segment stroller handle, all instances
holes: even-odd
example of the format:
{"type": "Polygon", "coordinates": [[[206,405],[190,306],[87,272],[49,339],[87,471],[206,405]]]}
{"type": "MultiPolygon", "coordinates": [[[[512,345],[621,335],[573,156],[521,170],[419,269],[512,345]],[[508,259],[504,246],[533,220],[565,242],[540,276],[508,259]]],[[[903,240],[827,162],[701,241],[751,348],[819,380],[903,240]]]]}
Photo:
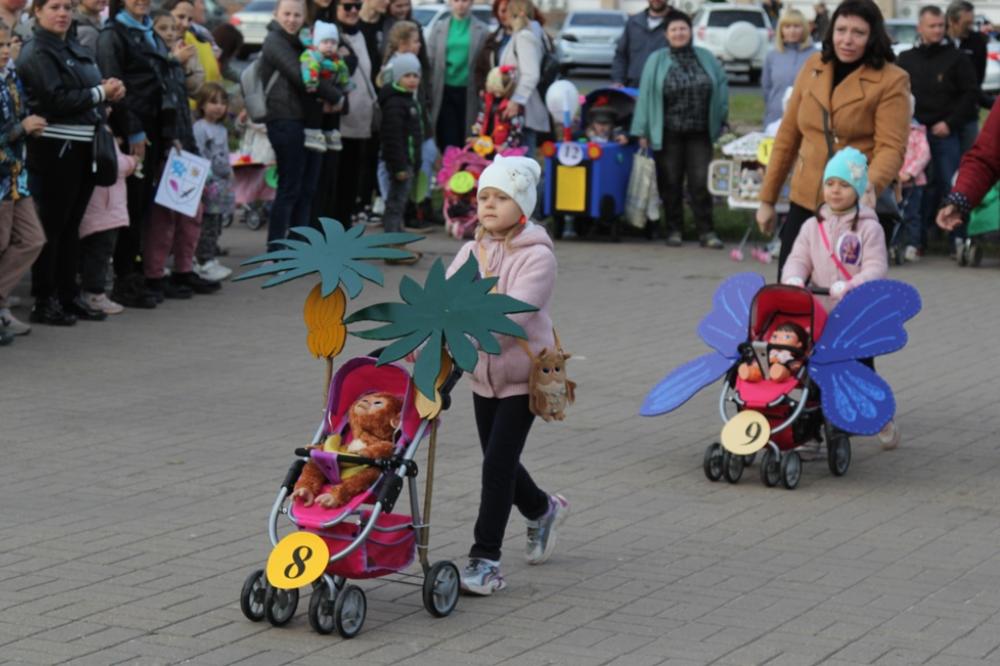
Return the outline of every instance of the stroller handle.
{"type": "Polygon", "coordinates": [[[813,285],[809,285],[809,291],[816,295],[829,296],[830,292],[829,288],[825,288],[819,287],[813,285]]]}
{"type": "MultiPolygon", "coordinates": [[[[451,372],[439,389],[443,404],[442,410],[448,410],[451,404],[450,393],[462,376],[463,372],[454,362],[451,372]]],[[[368,355],[369,357],[376,358],[384,351],[385,347],[381,347],[371,351],[368,355]]]]}

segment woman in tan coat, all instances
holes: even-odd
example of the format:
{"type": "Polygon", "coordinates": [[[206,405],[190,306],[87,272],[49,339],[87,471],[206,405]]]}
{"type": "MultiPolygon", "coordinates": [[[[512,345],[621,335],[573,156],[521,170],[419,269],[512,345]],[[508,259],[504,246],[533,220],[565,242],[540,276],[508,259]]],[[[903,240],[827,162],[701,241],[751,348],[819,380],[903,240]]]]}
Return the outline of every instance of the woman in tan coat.
{"type": "Polygon", "coordinates": [[[813,215],[822,202],[822,173],[830,156],[841,148],[852,146],[865,154],[869,162],[869,186],[862,203],[874,208],[877,199],[893,181],[903,162],[908,136],[910,110],[908,73],[892,64],[894,57],[880,10],[871,0],[844,0],[835,11],[820,53],[811,56],[800,70],[771,154],[760,196],[757,220],[762,232],[773,232],[775,214],[774,205],[784,182],[791,172],[791,205],[788,217],[780,233],[782,244],[779,260],[779,275],[803,223],[813,215]]]}

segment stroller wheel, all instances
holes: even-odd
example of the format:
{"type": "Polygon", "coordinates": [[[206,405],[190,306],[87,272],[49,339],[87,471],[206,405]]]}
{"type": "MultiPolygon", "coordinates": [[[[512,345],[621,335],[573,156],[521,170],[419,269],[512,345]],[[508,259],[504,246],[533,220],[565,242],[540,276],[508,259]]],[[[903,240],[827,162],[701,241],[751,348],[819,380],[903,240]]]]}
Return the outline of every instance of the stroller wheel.
{"type": "Polygon", "coordinates": [[[265,224],[265,217],[262,210],[254,206],[248,206],[244,216],[244,221],[249,230],[258,230],[265,224]]]}
{"type": "Polygon", "coordinates": [[[264,611],[266,619],[274,626],[282,626],[288,623],[293,617],[297,607],[299,596],[298,589],[284,590],[268,585],[264,599],[264,611]]]}
{"type": "Polygon", "coordinates": [[[782,483],[786,489],[792,490],[796,488],[800,480],[802,467],[801,458],[798,453],[794,451],[790,451],[783,456],[780,465],[780,474],[782,483]]]}
{"type": "Polygon", "coordinates": [[[246,578],[241,591],[240,602],[240,608],[246,618],[254,622],[258,622],[264,619],[265,613],[264,599],[267,585],[263,569],[257,569],[246,578]]]}
{"type": "Polygon", "coordinates": [[[838,434],[828,439],[827,449],[828,465],[831,472],[834,476],[843,476],[847,471],[850,465],[851,459],[851,446],[849,437],[842,434],[838,434]]]}
{"type": "Polygon", "coordinates": [[[320,634],[326,635],[331,633],[335,627],[334,615],[335,597],[325,579],[320,578],[311,595],[308,614],[310,624],[314,631],[320,634]]]}
{"type": "Polygon", "coordinates": [[[425,609],[434,617],[444,617],[450,615],[456,606],[459,594],[459,573],[457,567],[450,561],[440,561],[433,564],[426,574],[423,585],[423,601],[425,609]]]}
{"type": "Polygon", "coordinates": [[[706,449],[703,462],[703,469],[706,476],[710,481],[717,482],[722,478],[723,472],[723,450],[720,443],[713,443],[706,449]]]}
{"type": "Polygon", "coordinates": [[[360,632],[366,617],[367,604],[365,594],[361,588],[353,585],[347,585],[339,594],[334,605],[334,624],[337,631],[344,639],[352,638],[360,632]]]}
{"type": "Polygon", "coordinates": [[[726,450],[723,454],[722,466],[723,468],[723,474],[728,482],[734,484],[740,480],[744,469],[744,458],[739,455],[734,455],[726,450]]]}
{"type": "Polygon", "coordinates": [[[760,464],[760,475],[762,483],[768,487],[774,487],[781,481],[781,473],[780,464],[777,457],[772,449],[769,446],[765,448],[760,464]]]}

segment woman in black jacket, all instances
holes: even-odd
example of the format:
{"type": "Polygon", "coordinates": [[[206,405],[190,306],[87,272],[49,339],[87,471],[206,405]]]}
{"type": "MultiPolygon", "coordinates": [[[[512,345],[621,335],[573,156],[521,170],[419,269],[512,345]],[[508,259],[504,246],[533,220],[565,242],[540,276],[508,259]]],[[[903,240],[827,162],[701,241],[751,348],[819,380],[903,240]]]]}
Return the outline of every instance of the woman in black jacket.
{"type": "Polygon", "coordinates": [[[305,106],[324,102],[337,106],[342,100],[341,91],[328,79],[321,78],[315,95],[307,93],[301,72],[299,58],[305,47],[298,37],[304,23],[306,8],[303,0],[279,0],[262,47],[260,72],[261,78],[268,90],[266,98],[266,124],[268,137],[277,157],[278,187],[271,210],[267,238],[269,250],[279,249],[275,242],[285,238],[290,227],[307,226],[320,171],[323,154],[305,149],[304,114],[305,106]],[[268,86],[274,73],[278,74],[273,85],[268,86]]]}
{"type": "Polygon", "coordinates": [[[101,73],[89,51],[68,34],[72,23],[72,0],[36,0],[34,38],[25,44],[18,59],[17,72],[24,86],[28,108],[46,120],[47,126],[42,135],[28,138],[27,157],[29,184],[47,240],[32,270],[32,289],[35,300],[31,321],[52,325],[71,325],[79,318],[97,320],[106,318],[106,313],[89,308],[80,297],[76,281],[78,261],[78,228],[95,185],[92,139],[94,128],[104,120],[102,105],[122,100],[126,89],[120,80],[112,78],[102,80],[101,73]]]}
{"type": "Polygon", "coordinates": [[[165,155],[163,128],[176,128],[176,114],[188,109],[179,108],[172,96],[164,94],[164,83],[169,77],[169,50],[151,26],[149,0],[112,0],[109,6],[109,19],[98,38],[98,64],[103,75],[122,79],[127,89],[127,96],[112,108],[111,125],[115,135],[127,143],[129,152],[139,160],[144,170],[127,179],[129,226],[120,233],[114,259],[116,279],[113,299],[128,307],[155,308],[156,296],[145,287],[140,264],[143,231],[147,223],[159,174],[155,172],[165,155]]]}

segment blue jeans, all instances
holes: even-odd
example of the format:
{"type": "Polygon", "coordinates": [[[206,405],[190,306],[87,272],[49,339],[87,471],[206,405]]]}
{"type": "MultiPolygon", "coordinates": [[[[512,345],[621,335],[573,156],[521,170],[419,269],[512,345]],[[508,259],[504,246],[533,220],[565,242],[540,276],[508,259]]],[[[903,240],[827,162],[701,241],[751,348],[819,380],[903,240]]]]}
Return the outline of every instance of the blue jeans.
{"type": "Polygon", "coordinates": [[[922,201],[925,187],[921,185],[912,185],[903,189],[903,200],[900,206],[903,220],[903,226],[899,245],[920,248],[924,246],[922,219],[922,201]]]}
{"type": "MultiPolygon", "coordinates": [[[[935,218],[941,201],[950,191],[953,176],[957,172],[961,156],[961,145],[959,135],[953,132],[947,137],[941,138],[934,136],[928,127],[927,136],[932,158],[930,179],[924,193],[923,204],[923,227],[929,229],[935,226],[935,218]]],[[[957,237],[953,231],[953,237],[957,237]]]]}
{"type": "Polygon", "coordinates": [[[274,120],[266,123],[268,138],[275,152],[278,176],[278,186],[269,216],[267,242],[269,252],[281,248],[274,242],[286,238],[290,227],[308,226],[312,202],[317,186],[323,154],[305,149],[304,141],[304,122],[295,120],[274,120]]]}
{"type": "Polygon", "coordinates": [[[970,149],[977,139],[979,132],[979,126],[978,119],[973,119],[964,124],[958,129],[957,134],[959,138],[961,154],[965,154],[970,149]]]}

